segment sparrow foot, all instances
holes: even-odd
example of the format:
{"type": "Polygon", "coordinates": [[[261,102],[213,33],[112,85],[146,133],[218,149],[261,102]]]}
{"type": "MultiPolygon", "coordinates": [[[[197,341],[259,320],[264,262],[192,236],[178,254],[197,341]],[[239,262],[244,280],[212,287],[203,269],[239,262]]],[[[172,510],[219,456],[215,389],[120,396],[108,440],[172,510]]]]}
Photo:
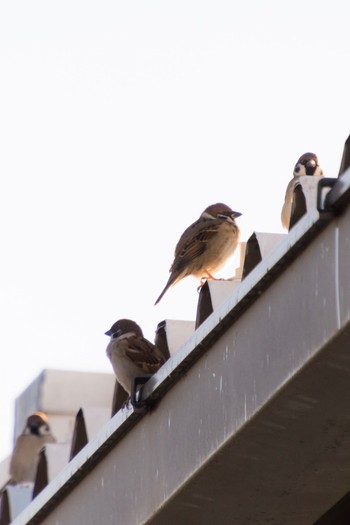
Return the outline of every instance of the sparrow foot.
{"type": "Polygon", "coordinates": [[[121,406],[121,409],[129,409],[131,404],[131,397],[128,397],[121,406]]]}
{"type": "Polygon", "coordinates": [[[208,280],[220,281],[224,281],[227,279],[221,278],[217,278],[208,273],[208,275],[207,276],[203,276],[200,280],[200,283],[197,288],[197,292],[199,293],[202,287],[208,280]]]}
{"type": "Polygon", "coordinates": [[[197,288],[197,291],[199,294],[201,289],[208,279],[206,277],[202,277],[200,280],[200,282],[197,288]]]}

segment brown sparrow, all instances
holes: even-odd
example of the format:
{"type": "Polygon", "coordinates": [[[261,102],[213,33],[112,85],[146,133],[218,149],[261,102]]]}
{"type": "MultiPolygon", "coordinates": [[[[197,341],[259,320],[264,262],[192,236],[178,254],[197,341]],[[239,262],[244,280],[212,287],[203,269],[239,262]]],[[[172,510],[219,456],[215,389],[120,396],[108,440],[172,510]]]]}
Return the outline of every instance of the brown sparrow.
{"type": "MultiPolygon", "coordinates": [[[[121,319],[112,325],[112,327],[104,334],[110,336],[110,341],[106,350],[107,355],[110,360],[117,380],[128,394],[131,395],[131,400],[132,404],[136,404],[136,398],[137,390],[135,381],[138,377],[146,380],[160,368],[165,361],[163,354],[157,347],[145,338],[139,325],[134,321],[127,319],[121,319]]],[[[142,383],[146,382],[141,380],[142,383]]]]}
{"type": "Polygon", "coordinates": [[[286,190],[285,199],[282,209],[281,216],[282,226],[287,229],[289,228],[290,219],[293,212],[293,203],[294,189],[299,183],[299,177],[304,176],[314,176],[323,177],[323,172],[319,164],[317,156],[313,153],[308,152],[303,154],[298,160],[294,168],[293,177],[289,183],[286,190]]]}
{"type": "Polygon", "coordinates": [[[222,203],[216,203],[208,207],[203,211],[198,220],[188,227],[181,236],[175,250],[175,255],[174,260],[170,269],[171,274],[165,287],[155,303],[159,302],[167,290],[185,277],[191,275],[202,279],[215,279],[212,274],[220,270],[225,264],[228,258],[232,256],[237,246],[239,238],[239,229],[234,219],[242,215],[241,213],[233,211],[230,207],[222,203]]]}
{"type": "Polygon", "coordinates": [[[40,449],[47,443],[54,443],[56,441],[51,432],[46,414],[42,412],[37,412],[27,417],[26,425],[21,435],[17,437],[16,442],[10,463],[10,468],[11,484],[17,484],[32,483],[35,481],[36,471],[38,463],[40,449]]]}

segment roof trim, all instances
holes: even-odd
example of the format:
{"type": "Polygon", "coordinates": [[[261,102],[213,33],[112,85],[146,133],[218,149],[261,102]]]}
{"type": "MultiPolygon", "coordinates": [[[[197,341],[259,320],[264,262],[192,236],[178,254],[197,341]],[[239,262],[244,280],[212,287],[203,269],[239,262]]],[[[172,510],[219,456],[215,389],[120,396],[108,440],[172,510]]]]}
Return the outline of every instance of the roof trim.
{"type": "MultiPolygon", "coordinates": [[[[331,222],[334,216],[334,212],[319,213],[316,209],[310,212],[297,223],[279,245],[256,266],[234,291],[231,297],[208,317],[181,348],[170,358],[145,386],[144,395],[155,401],[164,395],[171,387],[201,355],[209,349],[212,345],[272,283],[276,278],[318,234],[326,226],[331,222]]],[[[129,431],[145,414],[134,412],[133,407],[125,407],[117,412],[113,418],[105,425],[92,441],[85,446],[70,462],[62,471],[32,502],[13,523],[13,525],[33,524],[37,523],[81,480],[129,431]]],[[[342,177],[342,185],[350,188],[350,169],[342,177]]]]}

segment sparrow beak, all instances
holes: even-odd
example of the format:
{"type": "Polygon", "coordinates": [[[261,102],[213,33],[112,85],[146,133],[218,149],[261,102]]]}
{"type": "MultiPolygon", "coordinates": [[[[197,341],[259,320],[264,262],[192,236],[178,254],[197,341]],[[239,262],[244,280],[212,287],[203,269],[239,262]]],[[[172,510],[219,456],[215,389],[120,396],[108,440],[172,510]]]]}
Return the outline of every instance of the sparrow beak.
{"type": "Polygon", "coordinates": [[[234,219],[239,217],[243,214],[242,213],[235,211],[233,211],[231,215],[231,217],[235,218],[234,219]]]}
{"type": "Polygon", "coordinates": [[[105,335],[109,336],[113,335],[112,334],[111,330],[107,330],[109,331],[105,332],[105,335]]]}
{"type": "Polygon", "coordinates": [[[306,164],[306,174],[309,175],[313,175],[317,165],[315,160],[311,159],[313,160],[309,160],[306,164]]]}

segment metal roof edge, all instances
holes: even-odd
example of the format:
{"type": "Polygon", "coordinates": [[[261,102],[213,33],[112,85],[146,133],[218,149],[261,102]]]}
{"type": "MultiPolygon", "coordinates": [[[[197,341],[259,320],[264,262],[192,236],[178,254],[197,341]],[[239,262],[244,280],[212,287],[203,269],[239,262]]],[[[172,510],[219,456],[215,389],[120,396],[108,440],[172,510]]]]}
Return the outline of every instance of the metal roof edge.
{"type": "MultiPolygon", "coordinates": [[[[204,321],[187,341],[162,367],[148,382],[144,388],[144,397],[156,400],[161,397],[192,363],[216,341],[220,336],[249,306],[297,256],[324,227],[331,222],[334,216],[332,212],[320,213],[316,209],[310,211],[290,230],[288,234],[251,272],[239,285],[228,299],[204,321]]],[[[31,503],[13,522],[14,525],[34,524],[63,498],[65,494],[85,476],[101,458],[107,454],[144,415],[134,411],[132,407],[125,407],[117,412],[114,416],[100,431],[70,462],[62,471],[31,503]]],[[[350,186],[350,170],[348,170],[349,180],[345,182],[350,186]]]]}

